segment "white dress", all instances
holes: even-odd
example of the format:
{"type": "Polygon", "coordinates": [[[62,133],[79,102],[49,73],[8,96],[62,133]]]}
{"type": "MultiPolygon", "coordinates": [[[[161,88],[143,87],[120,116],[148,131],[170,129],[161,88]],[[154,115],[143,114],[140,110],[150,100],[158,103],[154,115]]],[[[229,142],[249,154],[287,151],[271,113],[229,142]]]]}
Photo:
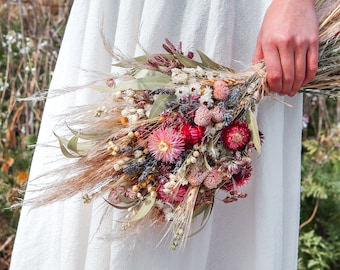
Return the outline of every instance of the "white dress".
{"type": "MultiPolygon", "coordinates": [[[[294,107],[289,107],[268,98],[262,101],[258,111],[258,120],[261,131],[266,135],[260,159],[255,157],[252,179],[245,189],[249,196],[229,205],[217,200],[208,224],[199,234],[189,240],[184,251],[170,251],[167,242],[156,248],[161,234],[155,229],[148,229],[135,235],[127,242],[119,238],[121,224],[116,221],[121,213],[117,209],[110,213],[105,212],[100,199],[88,205],[83,204],[79,196],[32,210],[29,206],[23,207],[12,257],[11,270],[52,270],[141,269],[250,270],[291,270],[297,268],[298,227],[299,223],[301,105],[301,95],[294,98],[283,98],[294,107]]],[[[148,53],[163,52],[161,45],[167,37],[174,43],[183,42],[184,51],[200,49],[217,62],[240,69],[250,64],[259,28],[269,0],[174,0],[170,1],[162,0],[75,0],[64,37],[50,92],[53,96],[54,89],[81,85],[94,79],[94,70],[103,76],[110,73],[112,58],[103,45],[102,33],[110,42],[111,46],[117,48],[126,56],[142,55],[144,48],[148,53]]],[[[37,147],[31,170],[31,179],[43,172],[62,165],[60,149],[44,146],[56,141],[52,133],[59,121],[57,116],[74,106],[93,102],[99,95],[88,89],[82,89],[71,93],[48,99],[46,104],[37,147]]],[[[48,182],[53,181],[53,175],[40,180],[48,182]]],[[[33,184],[28,185],[27,199],[33,196],[29,191],[33,184]]]]}

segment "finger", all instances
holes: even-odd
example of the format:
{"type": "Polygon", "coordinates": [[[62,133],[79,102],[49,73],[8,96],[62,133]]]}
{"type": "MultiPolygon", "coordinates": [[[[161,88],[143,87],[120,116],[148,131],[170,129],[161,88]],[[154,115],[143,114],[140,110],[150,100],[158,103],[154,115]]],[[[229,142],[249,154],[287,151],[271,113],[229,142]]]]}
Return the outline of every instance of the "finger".
{"type": "Polygon", "coordinates": [[[286,41],[288,42],[283,42],[280,44],[279,51],[279,55],[281,60],[282,74],[282,89],[280,93],[281,94],[286,95],[290,93],[292,89],[294,83],[295,77],[295,53],[293,49],[293,47],[290,42],[286,41]]]}
{"type": "Polygon", "coordinates": [[[315,43],[310,46],[307,51],[307,58],[306,63],[307,61],[306,71],[306,75],[303,84],[305,84],[313,80],[315,77],[318,67],[318,41],[316,45],[315,43]]]}
{"type": "Polygon", "coordinates": [[[253,64],[259,63],[264,57],[263,53],[262,46],[259,40],[260,40],[261,37],[259,36],[256,47],[254,53],[252,61],[253,64]]]}
{"type": "Polygon", "coordinates": [[[277,48],[273,46],[271,46],[267,48],[263,48],[264,60],[266,66],[267,76],[267,82],[269,87],[271,91],[279,93],[282,91],[282,72],[280,56],[277,48]]]}
{"type": "Polygon", "coordinates": [[[307,62],[307,45],[300,45],[302,46],[298,46],[295,52],[295,64],[294,62],[295,68],[294,79],[292,87],[288,95],[290,96],[294,96],[300,89],[305,80],[306,76],[307,62]]]}

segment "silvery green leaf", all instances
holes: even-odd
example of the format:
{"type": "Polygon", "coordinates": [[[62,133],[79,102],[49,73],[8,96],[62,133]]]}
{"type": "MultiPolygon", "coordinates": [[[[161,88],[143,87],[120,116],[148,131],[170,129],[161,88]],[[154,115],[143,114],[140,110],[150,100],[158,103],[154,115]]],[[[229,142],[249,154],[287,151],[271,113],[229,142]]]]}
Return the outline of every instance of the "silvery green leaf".
{"type": "Polygon", "coordinates": [[[120,82],[114,89],[115,90],[125,90],[129,89],[136,90],[151,90],[162,87],[166,86],[167,84],[171,82],[171,81],[170,77],[161,73],[158,74],[162,74],[162,76],[160,75],[134,79],[120,82]]]}
{"type": "Polygon", "coordinates": [[[175,95],[165,94],[159,94],[154,102],[150,112],[149,118],[153,118],[159,116],[166,108],[166,103],[175,99],[175,95]]]}
{"type": "MultiPolygon", "coordinates": [[[[78,138],[86,140],[99,141],[104,139],[108,137],[110,133],[110,131],[108,131],[100,133],[84,133],[80,131],[73,129],[67,125],[68,129],[72,132],[73,135],[77,135],[78,137],[78,138]]],[[[93,145],[92,143],[89,145],[93,145]]]]}
{"type": "Polygon", "coordinates": [[[78,158],[82,156],[78,153],[74,154],[69,151],[68,150],[65,146],[66,143],[66,146],[69,142],[69,141],[59,136],[54,133],[54,134],[57,138],[59,142],[60,148],[64,156],[68,158],[78,158]]]}
{"type": "Polygon", "coordinates": [[[118,196],[121,202],[125,203],[126,204],[130,204],[134,202],[134,200],[129,199],[126,197],[120,194],[118,194],[118,196]]]}
{"type": "Polygon", "coordinates": [[[201,63],[189,58],[184,56],[181,54],[176,53],[174,54],[175,56],[180,62],[182,64],[186,67],[189,68],[197,68],[198,66],[203,67],[205,66],[201,63]]]}
{"type": "Polygon", "coordinates": [[[137,213],[130,221],[135,221],[139,220],[148,214],[152,208],[155,202],[156,198],[157,197],[147,196],[144,200],[140,208],[137,213]]]}
{"type": "Polygon", "coordinates": [[[201,60],[203,65],[208,68],[217,70],[222,68],[222,66],[221,66],[212,60],[205,54],[202,51],[198,50],[197,51],[199,56],[201,60]]]}

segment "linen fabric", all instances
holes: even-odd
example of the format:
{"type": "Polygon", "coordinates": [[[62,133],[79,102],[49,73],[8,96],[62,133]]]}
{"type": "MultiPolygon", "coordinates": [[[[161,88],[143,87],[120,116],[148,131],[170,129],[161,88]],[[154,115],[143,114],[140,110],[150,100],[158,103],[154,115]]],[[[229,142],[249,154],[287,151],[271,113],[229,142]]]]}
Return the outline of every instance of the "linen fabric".
{"type": "MultiPolygon", "coordinates": [[[[124,239],[119,220],[122,214],[121,210],[108,209],[100,198],[90,204],[82,204],[81,195],[59,202],[33,209],[28,205],[23,207],[14,246],[10,270],[29,269],[33,270],[58,269],[66,270],[127,269],[140,269],[251,270],[291,270],[297,268],[297,254],[299,217],[301,121],[301,96],[280,98],[294,107],[289,107],[270,98],[264,98],[259,107],[257,113],[259,127],[265,137],[261,156],[254,155],[253,178],[243,189],[249,197],[230,204],[224,204],[218,197],[208,224],[200,233],[189,239],[184,250],[170,251],[167,240],[158,245],[163,232],[156,226],[150,227],[146,225],[144,231],[138,231],[124,239]]],[[[263,15],[269,4],[270,0],[171,0],[123,0],[75,0],[72,9],[62,44],[45,108],[38,141],[32,165],[26,200],[36,195],[30,190],[56,179],[54,174],[33,180],[45,171],[56,170],[66,162],[73,162],[63,158],[53,133],[64,123],[61,116],[76,106],[94,103],[103,96],[90,89],[84,88],[61,95],[58,89],[80,86],[92,81],[98,76],[104,78],[110,74],[112,59],[108,46],[119,50],[121,54],[130,57],[150,53],[163,52],[161,45],[166,37],[176,44],[182,40],[184,51],[199,49],[217,62],[239,70],[244,69],[250,64],[263,15]]]]}

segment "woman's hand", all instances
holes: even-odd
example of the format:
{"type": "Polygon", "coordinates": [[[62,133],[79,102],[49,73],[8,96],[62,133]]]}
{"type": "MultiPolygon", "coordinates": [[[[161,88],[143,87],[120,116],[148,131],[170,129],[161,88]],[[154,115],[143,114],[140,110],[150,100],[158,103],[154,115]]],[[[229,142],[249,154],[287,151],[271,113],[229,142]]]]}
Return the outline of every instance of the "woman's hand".
{"type": "Polygon", "coordinates": [[[265,63],[267,72],[267,82],[271,91],[284,95],[294,96],[299,91],[300,87],[313,79],[316,73],[318,64],[318,47],[319,41],[318,20],[315,9],[315,0],[273,0],[266,13],[259,34],[256,48],[253,59],[254,63],[258,62],[263,59],[265,63]]]}

